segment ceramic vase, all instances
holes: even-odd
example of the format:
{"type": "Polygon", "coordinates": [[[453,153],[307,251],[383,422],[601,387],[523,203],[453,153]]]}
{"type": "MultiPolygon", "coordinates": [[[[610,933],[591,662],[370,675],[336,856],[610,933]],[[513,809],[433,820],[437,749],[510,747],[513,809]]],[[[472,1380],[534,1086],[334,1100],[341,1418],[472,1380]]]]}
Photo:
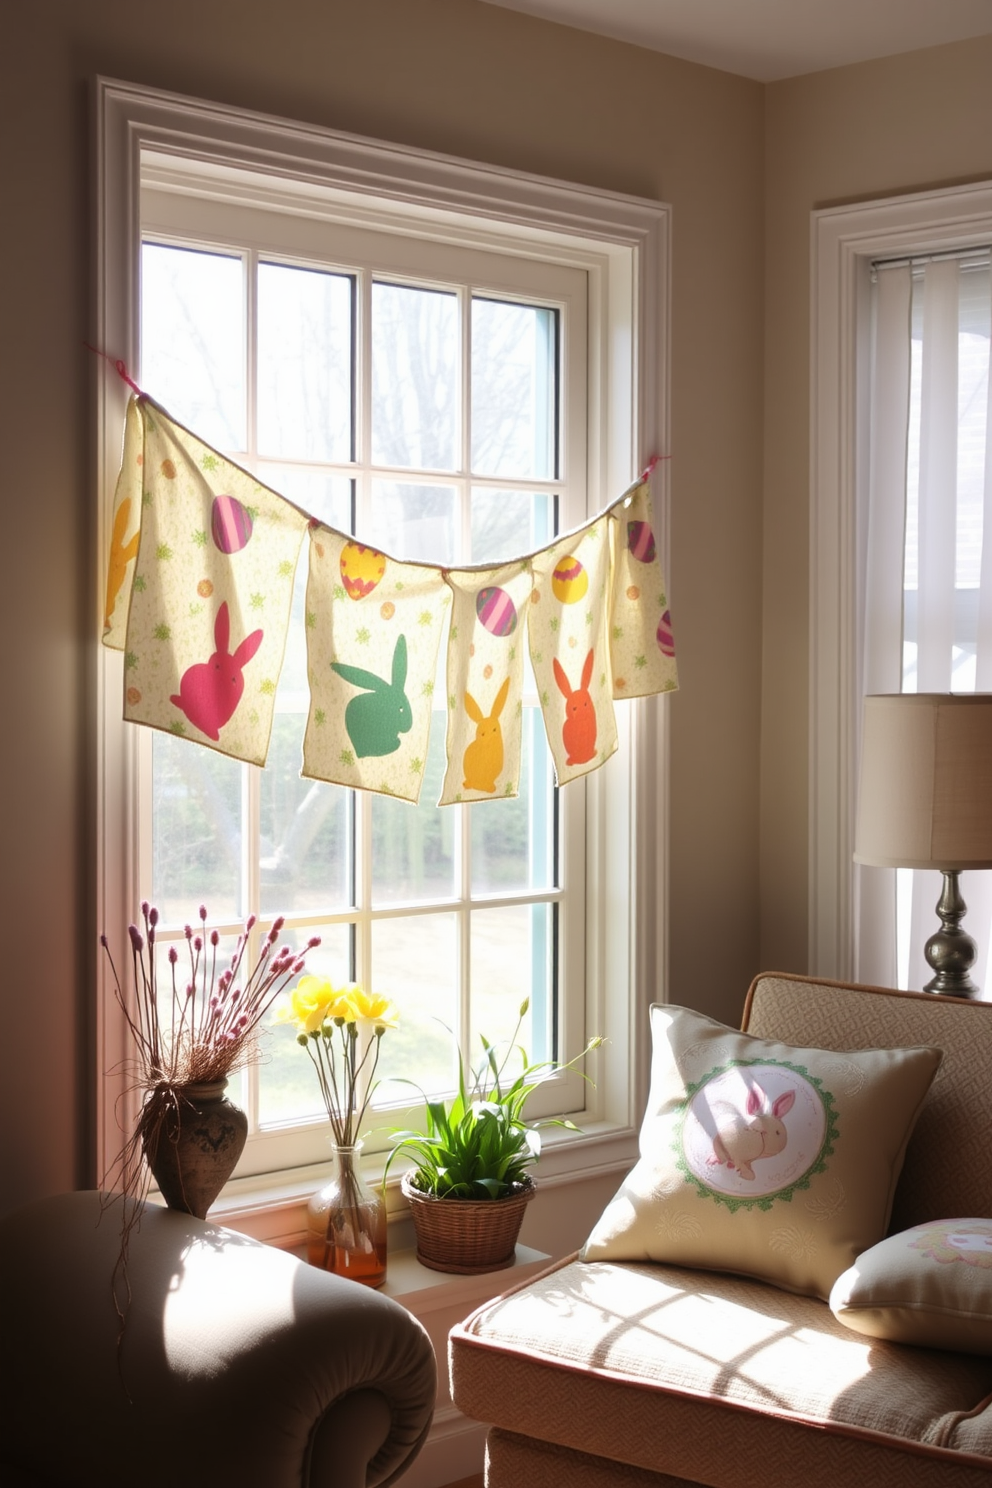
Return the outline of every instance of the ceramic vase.
{"type": "Polygon", "coordinates": [[[142,1143],[148,1165],[168,1207],[203,1219],[229,1178],[242,1153],[247,1135],[248,1123],[246,1114],[225,1096],[226,1079],[208,1083],[155,1088],[149,1095],[141,1115],[142,1143]]]}
{"type": "Polygon", "coordinates": [[[367,1184],[362,1177],[360,1166],[361,1142],[351,1147],[332,1144],[332,1169],[330,1179],[308,1202],[307,1218],[308,1238],[307,1258],[310,1264],[376,1288],[385,1280],[387,1231],[385,1203],[381,1193],[367,1184]]]}

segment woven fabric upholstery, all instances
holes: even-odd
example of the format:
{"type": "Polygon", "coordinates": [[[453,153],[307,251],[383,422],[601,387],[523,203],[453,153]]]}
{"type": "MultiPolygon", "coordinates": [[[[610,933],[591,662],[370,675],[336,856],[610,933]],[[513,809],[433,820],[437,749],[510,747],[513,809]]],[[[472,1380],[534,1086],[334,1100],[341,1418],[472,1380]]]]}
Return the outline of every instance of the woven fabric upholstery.
{"type": "Polygon", "coordinates": [[[992,1080],[989,1073],[992,1050],[992,1004],[880,989],[869,989],[769,973],[756,979],[749,996],[743,1027],[752,1034],[836,1049],[888,1048],[929,1044],[942,1049],[944,1056],[911,1137],[893,1207],[890,1233],[933,1219],[992,1216],[992,1080]]]}
{"type": "Polygon", "coordinates": [[[486,1488],[699,1488],[689,1480],[652,1472],[580,1453],[545,1442],[540,1442],[494,1428],[487,1437],[486,1488]]]}
{"type": "MultiPolygon", "coordinates": [[[[643,1263],[583,1263],[574,1260],[480,1310],[452,1335],[452,1366],[459,1407],[518,1434],[526,1432],[602,1457],[722,1484],[716,1465],[723,1457],[711,1437],[740,1436],[736,1482],[771,1484],[757,1469],[778,1454],[783,1422],[807,1423],[836,1432],[834,1452],[843,1458],[842,1433],[895,1447],[916,1444],[931,1472],[950,1461],[960,1418],[971,1412],[969,1452],[992,1453],[992,1413],[983,1414],[992,1391],[992,1359],[880,1344],[845,1329],[821,1302],[732,1277],[643,1263]],[[711,1421],[705,1430],[690,1424],[700,1410],[711,1421]]],[[[992,1454],[981,1475],[992,1471],[992,1454]]]]}

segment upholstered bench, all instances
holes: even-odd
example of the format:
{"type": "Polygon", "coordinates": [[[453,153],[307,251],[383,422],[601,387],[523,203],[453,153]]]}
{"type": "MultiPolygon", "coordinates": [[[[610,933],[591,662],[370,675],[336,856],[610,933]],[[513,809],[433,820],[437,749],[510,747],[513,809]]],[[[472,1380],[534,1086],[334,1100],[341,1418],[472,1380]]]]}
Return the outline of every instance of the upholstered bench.
{"type": "Polygon", "coordinates": [[[480,1309],[452,1332],[449,1348],[453,1400],[465,1414],[488,1423],[487,1488],[688,1488],[836,1488],[840,1485],[984,1485],[992,1472],[992,1005],[771,974],[757,978],[748,996],[743,1027],[753,1037],[790,1046],[796,1054],[722,1037],[689,1015],[679,1036],[675,1015],[654,1009],[655,1061],[639,1163],[581,1253],[480,1309]],[[753,1128],[765,1132],[765,1151],[736,1147],[732,1124],[690,1131],[703,1091],[739,1066],[771,1087],[754,1098],[753,1128]],[[823,1095],[828,1130],[801,1125],[804,1087],[823,1095]],[[843,1163],[861,1146],[871,1177],[859,1199],[859,1176],[843,1163]],[[881,1071],[874,1107],[889,1128],[879,1160],[870,1089],[881,1071]],[[820,1060],[815,1051],[903,1051],[820,1060]],[[685,1075],[684,1100],[669,1098],[673,1068],[685,1075]],[[776,1083],[779,1070],[796,1087],[788,1097],[776,1083]],[[890,1164],[892,1192],[878,1176],[890,1164]]]}

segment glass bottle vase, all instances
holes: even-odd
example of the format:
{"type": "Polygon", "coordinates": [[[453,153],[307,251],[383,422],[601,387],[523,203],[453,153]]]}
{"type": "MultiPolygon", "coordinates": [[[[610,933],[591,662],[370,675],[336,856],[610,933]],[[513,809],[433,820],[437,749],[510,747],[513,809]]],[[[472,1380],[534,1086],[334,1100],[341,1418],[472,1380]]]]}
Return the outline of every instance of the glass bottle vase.
{"type": "Polygon", "coordinates": [[[386,1274],[387,1234],[385,1203],[382,1194],[364,1182],[360,1167],[361,1142],[347,1148],[332,1142],[332,1172],[330,1181],[309,1199],[307,1209],[307,1258],[309,1263],[333,1273],[375,1287],[381,1286],[386,1274]]]}

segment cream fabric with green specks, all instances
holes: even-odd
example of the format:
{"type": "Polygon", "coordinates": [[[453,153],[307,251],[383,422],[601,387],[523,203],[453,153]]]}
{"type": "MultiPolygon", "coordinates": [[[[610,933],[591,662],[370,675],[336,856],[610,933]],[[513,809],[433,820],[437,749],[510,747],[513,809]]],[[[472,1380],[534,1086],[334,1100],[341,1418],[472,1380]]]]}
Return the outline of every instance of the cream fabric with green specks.
{"type": "Polygon", "coordinates": [[[519,560],[512,564],[470,572],[450,572],[446,576],[453,598],[446,667],[447,699],[446,770],[439,804],[515,797],[519,792],[526,624],[532,586],[529,560],[519,560]]]}
{"type": "MultiPolygon", "coordinates": [[[[140,512],[140,532],[126,617],[124,718],[220,749],[224,753],[260,766],[266,761],[276,689],[283,662],[297,562],[308,519],[304,513],[142,401],[140,420],[128,415],[122,494],[115,519],[115,536],[125,541],[137,498],[140,512]]],[[[118,634],[123,591],[118,590],[108,637],[118,634]]]]}
{"type": "Polygon", "coordinates": [[[310,706],[304,742],[303,775],[417,802],[426,765],[439,647],[451,596],[437,568],[399,562],[321,525],[311,528],[310,565],[306,599],[310,706]]]}

